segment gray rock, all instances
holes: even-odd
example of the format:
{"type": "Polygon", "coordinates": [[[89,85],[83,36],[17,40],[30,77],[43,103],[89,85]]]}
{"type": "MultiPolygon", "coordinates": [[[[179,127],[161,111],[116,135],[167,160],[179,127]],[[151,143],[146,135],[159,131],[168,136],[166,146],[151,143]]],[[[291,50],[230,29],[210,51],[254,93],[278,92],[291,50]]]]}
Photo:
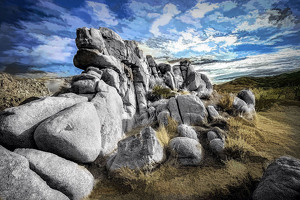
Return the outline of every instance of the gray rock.
{"type": "Polygon", "coordinates": [[[213,91],[213,87],[211,82],[208,77],[204,74],[201,74],[201,78],[204,83],[205,84],[200,84],[199,88],[197,90],[199,98],[210,98],[211,95],[213,91]]]}
{"type": "Polygon", "coordinates": [[[146,55],[146,58],[148,62],[149,66],[149,67],[154,68],[158,67],[157,66],[156,62],[155,61],[151,55],[146,55]]]}
{"type": "Polygon", "coordinates": [[[255,96],[252,91],[247,89],[248,90],[243,90],[238,93],[237,97],[241,99],[246,102],[247,105],[251,105],[249,104],[255,105],[255,96]]]}
{"type": "Polygon", "coordinates": [[[179,124],[182,124],[183,123],[182,120],[179,109],[176,98],[174,97],[173,97],[169,99],[168,104],[168,108],[170,112],[171,117],[176,120],[179,124]]]}
{"type": "Polygon", "coordinates": [[[209,105],[208,107],[207,105],[207,109],[210,119],[213,121],[220,119],[221,117],[218,112],[214,107],[214,106],[209,105]]]}
{"type": "Polygon", "coordinates": [[[247,103],[241,99],[237,97],[235,97],[234,100],[233,104],[233,108],[235,109],[236,114],[239,114],[248,118],[252,118],[252,117],[255,113],[255,109],[253,104],[251,104],[247,105],[247,103]]]}
{"type": "Polygon", "coordinates": [[[201,78],[201,73],[195,72],[194,72],[192,73],[187,77],[185,81],[186,87],[188,90],[193,91],[197,90],[202,83],[203,86],[204,82],[201,78]]]}
{"type": "Polygon", "coordinates": [[[204,74],[198,73],[200,72],[191,71],[188,75],[185,82],[187,89],[191,91],[197,91],[199,97],[202,98],[209,98],[211,95],[213,91],[213,87],[208,77],[204,74]]]}
{"type": "Polygon", "coordinates": [[[175,86],[177,89],[182,88],[184,80],[183,79],[180,67],[179,65],[175,65],[174,67],[173,65],[174,80],[176,84],[176,86],[175,86]]]}
{"type": "Polygon", "coordinates": [[[144,85],[146,92],[148,89],[148,88],[150,76],[149,72],[145,66],[141,67],[136,67],[132,68],[133,78],[134,82],[141,83],[144,85]]]}
{"type": "Polygon", "coordinates": [[[225,147],[224,143],[222,139],[216,138],[217,139],[212,139],[209,144],[210,149],[214,152],[219,153],[219,154],[222,153],[225,147]]]}
{"type": "Polygon", "coordinates": [[[106,68],[110,68],[114,70],[119,73],[123,73],[124,71],[123,66],[122,68],[121,62],[114,57],[113,56],[105,55],[101,54],[98,50],[94,49],[79,49],[74,57],[73,61],[75,66],[79,68],[84,70],[91,66],[97,67],[97,68],[101,69],[106,68]]]}
{"type": "Polygon", "coordinates": [[[163,161],[164,157],[164,153],[163,148],[157,139],[155,131],[151,127],[147,127],[140,132],[140,134],[131,136],[122,140],[118,144],[118,148],[117,152],[110,160],[107,165],[108,169],[112,171],[119,169],[123,167],[127,167],[131,169],[138,169],[153,168],[157,164],[163,161]]]}
{"type": "Polygon", "coordinates": [[[146,93],[145,89],[142,83],[134,83],[136,95],[137,105],[138,103],[139,113],[141,114],[145,112],[146,112],[147,108],[147,104],[146,93]]]}
{"type": "Polygon", "coordinates": [[[207,138],[209,142],[214,139],[219,138],[218,134],[213,131],[209,131],[207,134],[207,138]]]}
{"type": "Polygon", "coordinates": [[[119,35],[110,29],[109,29],[105,27],[100,27],[99,30],[101,32],[102,36],[104,39],[105,46],[107,51],[109,55],[113,56],[118,59],[120,60],[124,60],[127,56],[128,55],[125,43],[119,35]]]}
{"type": "Polygon", "coordinates": [[[176,88],[175,78],[174,78],[173,74],[169,71],[167,72],[166,72],[163,79],[164,79],[165,84],[173,90],[177,89],[176,88]]]}
{"type": "Polygon", "coordinates": [[[103,81],[101,80],[98,85],[100,86],[101,90],[91,101],[95,106],[98,114],[100,127],[101,127],[100,132],[102,142],[101,143],[101,148],[100,155],[105,156],[110,154],[117,146],[118,141],[123,138],[122,123],[123,108],[123,104],[122,100],[120,96],[117,92],[115,88],[108,85],[103,81]]]}
{"type": "Polygon", "coordinates": [[[35,146],[33,135],[35,129],[42,121],[64,109],[74,105],[81,102],[87,101],[89,99],[76,96],[76,98],[62,97],[48,97],[33,101],[29,103],[16,107],[8,108],[0,113],[0,144],[5,146],[16,147],[26,147],[30,148],[35,146]]]}
{"type": "Polygon", "coordinates": [[[80,95],[73,93],[66,93],[62,94],[59,94],[58,97],[72,98],[75,99],[77,98],[79,101],[80,102],[86,102],[88,101],[88,97],[84,96],[84,94],[78,94],[80,95]]]}
{"type": "Polygon", "coordinates": [[[72,90],[74,93],[81,94],[96,93],[97,91],[96,92],[97,85],[99,81],[99,79],[93,79],[95,80],[88,79],[84,79],[86,80],[78,80],[72,83],[72,90]]]}
{"type": "Polygon", "coordinates": [[[266,170],[260,182],[255,190],[253,194],[253,200],[294,200],[299,199],[300,195],[300,160],[292,157],[286,156],[282,156],[269,165],[266,170]]]}
{"type": "Polygon", "coordinates": [[[81,166],[75,163],[68,160],[62,158],[54,154],[33,149],[16,149],[14,152],[25,157],[29,161],[30,167],[33,171],[37,173],[43,180],[45,180],[50,187],[59,191],[63,193],[71,199],[74,200],[79,200],[89,195],[93,188],[94,178],[88,170],[81,166]]]}
{"type": "Polygon", "coordinates": [[[165,110],[161,112],[160,112],[157,117],[157,120],[160,125],[167,126],[168,124],[168,119],[170,116],[170,115],[169,111],[165,110]]]}
{"type": "Polygon", "coordinates": [[[124,97],[122,98],[125,112],[129,114],[130,117],[133,117],[135,115],[136,111],[136,106],[137,108],[136,101],[135,88],[132,82],[129,82],[128,88],[126,92],[124,97]]]}
{"type": "Polygon", "coordinates": [[[180,164],[186,166],[195,166],[200,164],[203,157],[202,147],[200,143],[197,141],[193,139],[185,137],[177,137],[172,139],[171,139],[169,143],[170,148],[174,151],[175,155],[174,155],[177,159],[179,163],[180,164]]]}
{"type": "Polygon", "coordinates": [[[0,196],[2,200],[59,200],[69,200],[69,198],[62,193],[49,187],[44,180],[29,168],[29,164],[28,160],[24,157],[18,154],[11,152],[0,145],[0,196]]]}
{"type": "Polygon", "coordinates": [[[111,69],[104,69],[103,72],[102,76],[102,80],[107,84],[115,88],[116,88],[117,91],[120,95],[120,81],[119,74],[115,71],[111,69]]]}
{"type": "Polygon", "coordinates": [[[102,53],[106,55],[108,55],[108,53],[106,49],[104,40],[101,33],[98,29],[90,28],[90,29],[85,27],[83,28],[78,28],[76,32],[77,37],[76,38],[76,45],[78,48],[79,49],[85,48],[92,49],[97,49],[102,53]]]}
{"type": "Polygon", "coordinates": [[[172,70],[172,69],[171,65],[163,63],[159,63],[161,64],[158,64],[158,68],[162,74],[164,74],[168,72],[171,72],[172,70]]]}
{"type": "Polygon", "coordinates": [[[181,95],[177,97],[177,101],[178,105],[181,115],[182,119],[184,124],[193,125],[200,125],[206,122],[207,120],[207,114],[208,116],[206,109],[203,104],[201,100],[196,96],[192,95],[181,95]]]}
{"type": "Polygon", "coordinates": [[[178,126],[177,129],[178,133],[180,137],[187,137],[195,140],[198,141],[197,133],[196,132],[192,127],[185,124],[182,124],[178,126]]]}
{"type": "Polygon", "coordinates": [[[93,104],[89,102],[84,102],[75,105],[64,110],[54,115],[43,122],[36,129],[34,134],[34,138],[39,149],[50,152],[54,153],[68,159],[76,161],[81,163],[92,162],[96,159],[99,154],[101,147],[101,140],[99,119],[95,108],[93,104]]]}
{"type": "Polygon", "coordinates": [[[92,67],[88,67],[85,71],[85,73],[93,76],[96,77],[101,80],[103,71],[98,68],[94,67],[90,66],[92,67]]]}
{"type": "Polygon", "coordinates": [[[99,76],[98,74],[96,75],[85,73],[87,72],[82,72],[82,74],[73,76],[72,79],[72,83],[77,81],[80,80],[93,80],[98,79],[98,80],[102,78],[100,77],[99,79],[98,75],[99,76]]]}

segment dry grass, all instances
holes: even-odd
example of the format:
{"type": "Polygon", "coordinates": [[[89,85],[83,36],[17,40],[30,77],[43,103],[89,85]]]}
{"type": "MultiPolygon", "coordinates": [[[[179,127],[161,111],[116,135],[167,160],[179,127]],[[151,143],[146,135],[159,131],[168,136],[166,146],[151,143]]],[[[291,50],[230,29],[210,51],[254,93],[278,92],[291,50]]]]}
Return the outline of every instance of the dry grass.
{"type": "Polygon", "coordinates": [[[234,95],[231,93],[225,93],[227,92],[221,94],[222,96],[219,101],[218,104],[222,109],[226,111],[226,110],[230,110],[232,107],[234,99],[234,95]]]}
{"type": "Polygon", "coordinates": [[[45,84],[45,80],[41,79],[40,79],[18,78],[14,76],[4,73],[0,73],[0,111],[5,109],[6,108],[10,107],[17,106],[21,103],[27,99],[31,98],[33,100],[39,97],[44,96],[49,96],[50,94],[49,90],[48,89],[45,84]]]}
{"type": "Polygon", "coordinates": [[[160,125],[156,131],[156,135],[159,140],[160,144],[165,147],[167,147],[170,140],[171,139],[177,136],[177,132],[178,122],[172,118],[170,117],[168,117],[168,125],[166,127],[162,125],[160,125]]]}
{"type": "MultiPolygon", "coordinates": [[[[126,198],[131,199],[234,199],[249,199],[255,185],[259,180],[265,168],[270,161],[279,156],[287,154],[300,158],[300,126],[298,122],[300,121],[300,107],[280,107],[274,108],[267,112],[261,112],[257,114],[256,120],[252,121],[248,121],[239,117],[229,119],[229,128],[226,140],[226,149],[227,161],[221,162],[213,158],[211,153],[206,153],[205,161],[205,165],[197,167],[178,167],[173,160],[169,160],[164,163],[156,170],[150,173],[144,173],[140,171],[135,171],[127,169],[123,169],[115,176],[107,182],[104,180],[98,184],[90,198],[91,199],[122,199],[126,198]]],[[[168,131],[176,134],[175,124],[170,123],[169,127],[161,128],[168,133],[169,138],[172,138],[168,131]]]]}
{"type": "Polygon", "coordinates": [[[163,125],[159,127],[156,131],[156,136],[158,139],[160,143],[163,147],[167,147],[169,142],[170,138],[166,129],[163,125]]]}

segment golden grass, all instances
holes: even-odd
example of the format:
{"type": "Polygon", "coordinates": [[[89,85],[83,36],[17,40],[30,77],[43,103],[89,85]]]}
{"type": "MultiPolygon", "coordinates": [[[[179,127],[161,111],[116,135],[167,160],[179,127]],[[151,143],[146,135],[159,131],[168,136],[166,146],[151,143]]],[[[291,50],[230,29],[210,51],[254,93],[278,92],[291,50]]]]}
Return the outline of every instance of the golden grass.
{"type": "Polygon", "coordinates": [[[160,143],[163,147],[167,147],[169,142],[170,138],[166,129],[163,125],[162,126],[158,126],[160,127],[156,130],[156,136],[158,139],[160,143]]]}
{"type": "Polygon", "coordinates": [[[223,93],[222,96],[219,101],[218,104],[222,109],[226,111],[226,110],[230,110],[232,107],[234,101],[234,97],[233,94],[229,93],[223,93]]]}
{"type": "Polygon", "coordinates": [[[172,118],[173,117],[168,116],[168,123],[166,127],[162,125],[160,125],[156,131],[156,135],[159,141],[162,146],[167,147],[170,140],[171,139],[177,136],[177,132],[178,122],[172,118]]]}

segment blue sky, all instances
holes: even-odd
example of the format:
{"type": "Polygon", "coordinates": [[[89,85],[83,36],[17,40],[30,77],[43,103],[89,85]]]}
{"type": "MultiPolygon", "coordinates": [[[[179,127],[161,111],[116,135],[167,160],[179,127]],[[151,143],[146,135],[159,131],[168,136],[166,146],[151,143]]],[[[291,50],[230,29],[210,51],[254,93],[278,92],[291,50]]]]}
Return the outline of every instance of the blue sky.
{"type": "Polygon", "coordinates": [[[77,50],[75,45],[76,27],[108,27],[114,30],[124,39],[137,40],[146,54],[151,54],[156,57],[162,57],[167,56],[171,58],[190,57],[202,57],[220,60],[230,60],[263,54],[279,54],[299,53],[300,45],[300,0],[294,0],[180,0],[85,0],[1,0],[0,5],[0,67],[6,66],[12,63],[19,63],[24,67],[69,75],[79,73],[73,65],[72,59],[77,50]]]}

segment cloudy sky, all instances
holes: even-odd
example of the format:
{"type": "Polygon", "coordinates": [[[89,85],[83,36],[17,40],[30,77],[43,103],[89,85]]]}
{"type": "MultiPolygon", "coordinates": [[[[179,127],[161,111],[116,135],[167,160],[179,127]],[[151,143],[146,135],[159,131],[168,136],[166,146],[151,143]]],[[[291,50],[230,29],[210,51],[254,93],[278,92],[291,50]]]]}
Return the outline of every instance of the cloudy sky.
{"type": "Polygon", "coordinates": [[[73,65],[72,60],[77,50],[75,45],[76,27],[109,27],[118,33],[123,39],[136,40],[140,43],[140,47],[147,53],[157,57],[167,56],[172,58],[187,57],[206,57],[221,60],[231,60],[260,55],[275,55],[279,53],[282,57],[282,52],[287,55],[299,56],[300,42],[300,0],[294,0],[153,0],[26,0],[0,0],[0,68],[5,69],[5,66],[21,65],[25,68],[29,66],[31,68],[68,75],[77,73],[77,69],[73,65]]]}

